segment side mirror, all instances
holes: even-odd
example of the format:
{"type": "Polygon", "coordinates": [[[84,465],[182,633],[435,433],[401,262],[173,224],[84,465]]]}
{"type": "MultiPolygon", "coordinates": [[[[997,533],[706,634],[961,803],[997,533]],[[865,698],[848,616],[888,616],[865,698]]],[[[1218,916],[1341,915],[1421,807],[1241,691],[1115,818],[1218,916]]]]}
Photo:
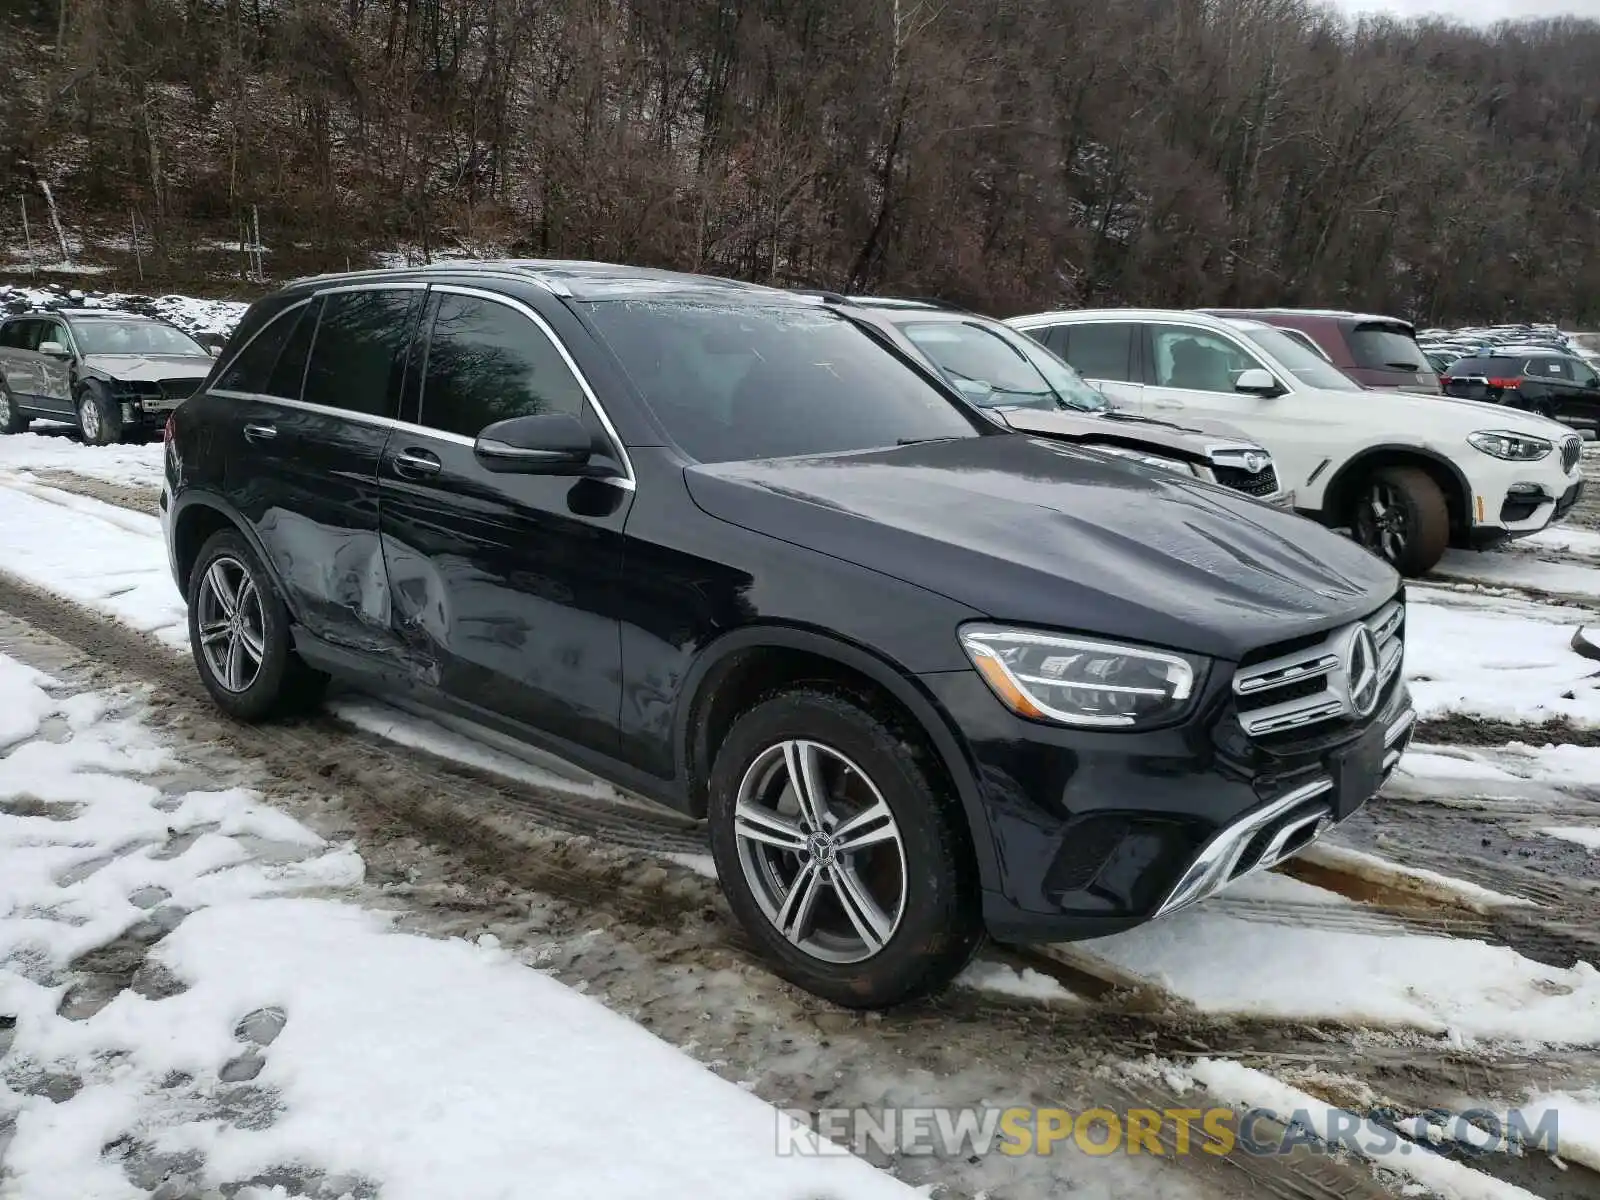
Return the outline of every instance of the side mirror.
{"type": "Polygon", "coordinates": [[[41,342],[38,347],[38,352],[54,357],[68,357],[67,348],[61,343],[52,340],[41,342]]]}
{"type": "Polygon", "coordinates": [[[481,431],[474,443],[474,454],[478,461],[490,472],[560,475],[589,475],[593,446],[592,436],[579,419],[568,414],[542,414],[508,419],[492,424],[481,431]]]}
{"type": "Polygon", "coordinates": [[[994,391],[992,384],[984,380],[963,378],[954,380],[958,389],[966,398],[980,404],[984,404],[993,397],[994,391]]]}
{"type": "Polygon", "coordinates": [[[1259,395],[1266,398],[1272,398],[1284,394],[1284,390],[1268,370],[1257,368],[1252,368],[1241,372],[1235,384],[1235,390],[1241,393],[1259,395]]]}

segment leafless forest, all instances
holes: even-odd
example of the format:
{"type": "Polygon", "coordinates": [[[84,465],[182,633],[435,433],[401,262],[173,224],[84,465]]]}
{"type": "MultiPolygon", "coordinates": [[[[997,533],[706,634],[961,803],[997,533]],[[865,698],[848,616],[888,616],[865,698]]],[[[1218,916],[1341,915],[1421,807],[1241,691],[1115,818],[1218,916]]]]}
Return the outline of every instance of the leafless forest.
{"type": "Polygon", "coordinates": [[[1600,24],[1561,20],[1485,29],[1369,20],[1356,26],[1306,0],[0,0],[0,266],[14,276],[23,262],[22,203],[38,257],[62,257],[44,192],[54,194],[72,253],[111,266],[113,281],[217,288],[247,269],[234,243],[258,216],[269,277],[373,262],[374,252],[498,253],[628,260],[781,283],[934,295],[1004,313],[1047,304],[1301,303],[1382,308],[1429,322],[1515,318],[1600,319],[1600,24]]]}

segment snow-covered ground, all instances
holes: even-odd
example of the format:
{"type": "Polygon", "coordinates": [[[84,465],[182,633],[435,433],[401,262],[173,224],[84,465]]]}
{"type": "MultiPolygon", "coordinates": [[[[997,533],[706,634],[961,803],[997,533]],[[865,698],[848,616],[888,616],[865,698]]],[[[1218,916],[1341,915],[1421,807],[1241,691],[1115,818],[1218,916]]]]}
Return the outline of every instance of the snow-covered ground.
{"type": "Polygon", "coordinates": [[[216,1189],[291,1169],[351,1192],[366,1184],[395,1199],[524,1195],[531,1179],[542,1197],[896,1197],[915,1193],[855,1158],[776,1156],[779,1113],[611,1011],[518,961],[486,937],[477,944],[400,933],[360,887],[364,865],[353,847],[333,844],[242,790],[194,791],[151,781],[183,767],[142,722],[130,698],[75,691],[0,654],[0,713],[6,713],[0,787],[0,1012],[11,1021],[0,1102],[6,1197],[71,1200],[147,1195],[129,1177],[154,1171],[172,1184],[216,1189]],[[132,989],[96,996],[92,958],[115,944],[137,959],[132,989]]]}
{"type": "Polygon", "coordinates": [[[1573,651],[1573,634],[1594,620],[1587,610],[1476,595],[1463,595],[1421,586],[1410,589],[1405,667],[1420,716],[1426,718],[1460,714],[1518,723],[1541,723],[1560,716],[1582,725],[1600,725],[1600,683],[1595,662],[1573,651]]]}

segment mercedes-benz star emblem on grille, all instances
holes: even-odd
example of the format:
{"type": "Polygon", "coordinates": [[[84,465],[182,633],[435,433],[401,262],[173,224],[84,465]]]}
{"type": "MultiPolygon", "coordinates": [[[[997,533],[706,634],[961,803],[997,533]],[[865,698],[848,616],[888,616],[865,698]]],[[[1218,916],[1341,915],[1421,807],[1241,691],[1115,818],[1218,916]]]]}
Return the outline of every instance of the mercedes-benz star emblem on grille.
{"type": "Polygon", "coordinates": [[[1350,707],[1357,716],[1363,718],[1370,716],[1377,706],[1380,690],[1379,656],[1371,630],[1364,624],[1356,626],[1345,649],[1343,660],[1345,680],[1350,707]]]}
{"type": "Polygon", "coordinates": [[[1258,453],[1247,453],[1243,459],[1246,470],[1251,474],[1258,474],[1265,469],[1268,460],[1265,455],[1258,453]]]}

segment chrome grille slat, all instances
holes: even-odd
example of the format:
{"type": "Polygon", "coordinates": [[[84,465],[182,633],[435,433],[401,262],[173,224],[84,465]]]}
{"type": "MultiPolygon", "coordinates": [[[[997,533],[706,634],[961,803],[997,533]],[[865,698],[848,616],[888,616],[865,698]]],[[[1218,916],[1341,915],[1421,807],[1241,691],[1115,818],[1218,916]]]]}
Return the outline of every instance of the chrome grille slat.
{"type": "Polygon", "coordinates": [[[1319,643],[1237,670],[1231,687],[1242,703],[1238,722],[1247,735],[1256,737],[1282,733],[1358,713],[1350,701],[1344,654],[1362,623],[1371,635],[1376,654],[1379,691],[1388,687],[1400,670],[1404,656],[1405,605],[1392,600],[1363,621],[1330,631],[1319,643]],[[1274,691],[1292,688],[1278,703],[1271,703],[1274,691]],[[1260,705],[1246,711],[1245,701],[1260,705]],[[1308,692],[1319,678],[1323,686],[1308,692]]]}

